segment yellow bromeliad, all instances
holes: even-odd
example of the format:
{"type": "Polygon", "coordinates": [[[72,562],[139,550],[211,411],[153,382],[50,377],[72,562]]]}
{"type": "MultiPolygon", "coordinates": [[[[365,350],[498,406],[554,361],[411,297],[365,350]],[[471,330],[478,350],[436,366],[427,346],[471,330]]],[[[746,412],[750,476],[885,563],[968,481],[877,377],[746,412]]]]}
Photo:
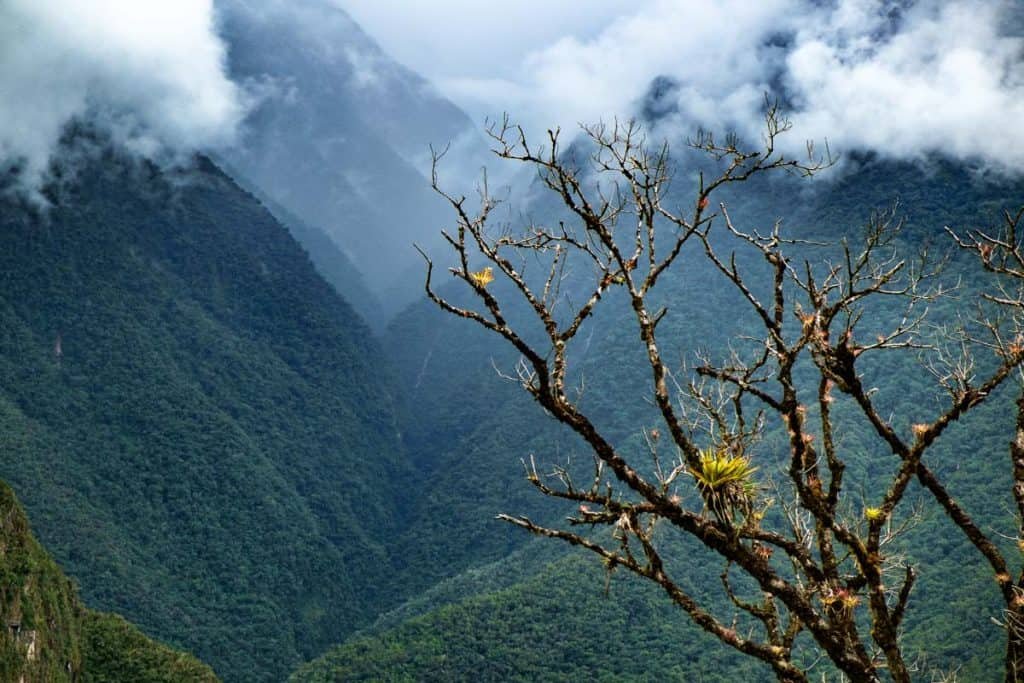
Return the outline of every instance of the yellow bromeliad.
{"type": "Polygon", "coordinates": [[[744,485],[750,482],[751,476],[758,468],[751,465],[747,458],[729,453],[723,450],[715,450],[710,448],[701,450],[699,464],[699,468],[691,471],[700,489],[711,492],[719,492],[731,484],[737,484],[744,485]]]}
{"type": "Polygon", "coordinates": [[[494,280],[493,269],[490,265],[479,271],[470,273],[470,277],[478,286],[485,287],[494,280]]]}
{"type": "Polygon", "coordinates": [[[752,475],[759,469],[752,465],[746,457],[730,453],[723,449],[708,449],[701,450],[698,467],[689,469],[698,488],[710,509],[723,521],[733,521],[734,511],[738,508],[746,514],[750,511],[750,505],[756,493],[757,487],[752,475]]]}

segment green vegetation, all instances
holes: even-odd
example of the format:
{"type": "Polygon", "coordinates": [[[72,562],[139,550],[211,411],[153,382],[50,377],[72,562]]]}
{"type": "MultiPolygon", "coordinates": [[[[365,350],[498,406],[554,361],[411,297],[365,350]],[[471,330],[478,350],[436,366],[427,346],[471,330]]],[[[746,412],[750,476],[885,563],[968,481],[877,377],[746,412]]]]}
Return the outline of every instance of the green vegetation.
{"type": "Polygon", "coordinates": [[[11,489],[0,481],[0,630],[0,680],[15,681],[22,677],[27,681],[55,681],[70,678],[82,671],[81,607],[78,603],[73,585],[31,535],[28,522],[11,489]]]}
{"type": "MultiPolygon", "coordinates": [[[[351,307],[316,274],[312,261],[258,203],[207,163],[178,179],[110,157],[53,195],[54,207],[45,217],[11,204],[0,219],[0,474],[19,491],[45,544],[78,584],[88,605],[123,614],[145,632],[198,655],[228,681],[279,680],[302,662],[344,643],[297,674],[297,679],[552,679],[561,676],[642,680],[762,680],[770,673],[722,652],[655,591],[615,574],[606,599],[604,569],[595,561],[557,552],[534,552],[528,535],[494,520],[503,511],[557,524],[568,509],[539,495],[525,482],[520,459],[535,453],[539,463],[589,471],[586,453],[511,384],[495,378],[494,365],[509,370],[516,359],[463,321],[449,319],[425,304],[411,307],[390,324],[379,345],[351,307]]],[[[940,163],[923,176],[916,167],[869,162],[855,174],[821,188],[787,214],[776,198],[795,192],[789,182],[755,184],[729,200],[735,217],[765,227],[780,213],[799,236],[834,238],[855,233],[868,211],[901,196],[908,220],[906,244],[941,243],[940,226],[984,224],[998,207],[1024,195],[1018,186],[977,181],[964,169],[940,163]]],[[[929,513],[905,540],[905,552],[923,568],[905,624],[908,647],[927,656],[924,663],[981,680],[1001,659],[996,598],[974,553],[939,514],[929,513]]],[[[614,322],[628,304],[615,291],[586,329],[577,368],[586,381],[585,401],[620,448],[640,453],[642,428],[654,427],[638,342],[614,322]]],[[[1006,452],[1009,424],[1003,397],[948,434],[935,452],[936,468],[973,514],[988,526],[1006,525],[1006,452]]],[[[85,676],[209,676],[199,665],[160,647],[135,649],[141,634],[112,616],[86,614],[44,666],[78,666],[85,676]],[[95,657],[109,664],[89,671],[95,657]]],[[[693,349],[722,350],[745,328],[735,295],[719,285],[699,259],[689,259],[661,292],[672,313],[662,324],[672,357],[691,361],[693,349]]],[[[927,379],[916,367],[882,362],[867,379],[908,431],[926,405],[927,379]]],[[[843,444],[851,453],[848,480],[867,492],[890,464],[871,449],[862,424],[851,423],[843,444]]],[[[695,559],[688,578],[694,588],[718,584],[721,565],[695,559]]],[[[759,481],[776,473],[771,436],[749,459],[759,481]]],[[[62,625],[63,584],[54,578],[48,609],[62,625]]],[[[344,259],[320,263],[345,296],[344,259]]],[[[537,218],[559,216],[554,206],[538,205],[537,218]]],[[[866,495],[857,516],[878,502],[866,495]]],[[[951,274],[966,273],[954,257],[951,274]]]]}
{"type": "MultiPolygon", "coordinates": [[[[408,580],[433,585],[439,580],[466,590],[448,589],[444,599],[461,606],[476,590],[492,597],[518,582],[486,587],[459,578],[524,546],[529,538],[492,521],[496,512],[527,514],[539,522],[556,521],[570,511],[540,497],[525,483],[519,459],[534,454],[541,469],[571,460],[586,473],[589,457],[511,384],[495,378],[494,366],[509,371],[515,358],[468,322],[449,319],[426,304],[411,308],[390,324],[385,344],[398,369],[407,411],[420,417],[403,430],[421,473],[421,490],[407,534],[398,542],[409,563],[408,580]]],[[[1018,183],[980,178],[964,167],[937,160],[930,168],[858,158],[859,168],[837,180],[818,181],[813,193],[785,178],[748,185],[727,198],[733,218],[745,226],[766,229],[781,215],[793,236],[831,240],[856,236],[871,210],[900,201],[900,214],[907,219],[900,246],[912,251],[925,244],[940,254],[950,248],[941,227],[984,225],[998,220],[998,208],[1019,204],[1024,188],[1018,183]]],[[[905,624],[908,651],[920,654],[923,670],[958,671],[970,680],[981,679],[1001,662],[1002,634],[991,618],[1000,615],[997,594],[977,555],[940,512],[930,510],[903,541],[902,549],[921,571],[905,624]]],[[[642,347],[614,321],[626,305],[612,289],[607,306],[582,334],[588,344],[577,358],[579,373],[587,379],[584,400],[620,448],[641,449],[640,429],[658,426],[647,397],[642,347]]],[[[945,435],[931,457],[933,467],[980,523],[1013,533],[1006,450],[1012,424],[1010,391],[945,435]]],[[[664,282],[662,296],[671,313],[662,324],[660,337],[668,343],[667,357],[692,362],[694,350],[722,352],[746,327],[735,294],[717,282],[713,273],[698,258],[686,260],[672,279],[664,282]]],[[[928,376],[917,364],[881,358],[864,382],[877,388],[881,409],[899,416],[898,428],[906,431],[930,410],[936,398],[928,376]]],[[[850,461],[847,482],[865,495],[864,503],[850,513],[859,516],[876,503],[868,493],[893,465],[872,448],[868,425],[843,415],[843,447],[850,461]]],[[[346,667],[401,671],[383,663],[383,640],[344,645],[346,667]]],[[[751,461],[765,477],[778,475],[771,453],[778,434],[770,434],[751,461]]],[[[399,649],[421,647],[426,632],[394,628],[382,637],[399,649]]],[[[976,274],[961,257],[953,253],[946,275],[968,287],[977,285],[976,274]]],[[[950,321],[959,304],[951,298],[932,310],[935,321],[950,321]]],[[[674,653],[685,662],[692,656],[690,641],[702,636],[693,628],[674,653]]],[[[521,653],[528,645],[515,639],[512,628],[502,631],[503,647],[521,653]]],[[[560,215],[549,205],[531,212],[531,220],[553,222],[560,215]]],[[[601,582],[580,576],[575,590],[581,594],[601,582]]],[[[470,678],[474,668],[464,659],[451,671],[470,678]]],[[[442,604],[434,603],[421,619],[441,619],[442,604]]],[[[737,255],[741,269],[750,263],[742,251],[737,255]]],[[[809,257],[820,258],[822,251],[808,246],[809,257]]],[[[686,187],[678,187],[680,204],[686,201],[686,187]]],[[[450,286],[445,293],[458,299],[460,291],[450,286]]],[[[694,680],[707,669],[689,669],[694,680]]],[[[871,315],[892,316],[882,307],[871,315]]],[[[707,581],[718,577],[708,569],[707,581]]]]}
{"type": "Polygon", "coordinates": [[[44,544],[79,583],[87,604],[120,614],[167,642],[194,652],[230,681],[278,680],[297,665],[371,620],[381,606],[396,602],[383,578],[389,575],[385,542],[399,523],[404,473],[389,377],[368,327],[316,272],[307,255],[259,203],[203,159],[194,170],[173,178],[109,153],[52,193],[53,207],[43,215],[8,202],[0,219],[0,474],[20,495],[44,544]]]}
{"type": "Polygon", "coordinates": [[[187,653],[174,650],[150,639],[120,615],[88,611],[83,618],[83,683],[117,683],[132,681],[152,683],[215,683],[218,679],[210,668],[187,653]]]}
{"type": "Polygon", "coordinates": [[[377,634],[358,637],[298,670],[292,677],[293,683],[325,683],[329,681],[554,681],[575,680],[612,681],[717,681],[756,680],[763,673],[757,666],[723,650],[707,635],[694,631],[686,617],[659,592],[628,577],[613,575],[605,595],[605,576],[596,563],[574,556],[552,563],[539,574],[509,588],[468,599],[407,620],[398,627],[377,634]]]}
{"type": "Polygon", "coordinates": [[[165,683],[214,683],[218,680],[211,669],[188,654],[174,650],[150,639],[118,615],[93,612],[82,605],[73,584],[32,536],[26,516],[9,487],[0,481],[0,654],[0,680],[33,683],[54,683],[59,681],[165,683]]]}

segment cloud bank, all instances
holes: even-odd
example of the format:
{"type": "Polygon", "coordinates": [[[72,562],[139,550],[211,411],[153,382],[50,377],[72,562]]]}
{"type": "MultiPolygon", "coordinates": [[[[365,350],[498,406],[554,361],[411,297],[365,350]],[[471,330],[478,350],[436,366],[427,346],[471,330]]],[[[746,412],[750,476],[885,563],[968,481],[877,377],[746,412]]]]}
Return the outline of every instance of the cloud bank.
{"type": "Polygon", "coordinates": [[[794,124],[801,135],[812,138],[830,137],[843,148],[872,150],[896,158],[912,158],[935,152],[982,163],[1002,170],[1024,172],[1024,39],[1008,34],[1017,10],[1009,3],[962,0],[946,2],[922,2],[907,9],[895,20],[872,9],[871,2],[844,2],[823,27],[797,30],[794,48],[787,54],[784,86],[792,101],[794,124]]]}
{"type": "MultiPolygon", "coordinates": [[[[795,126],[789,142],[801,149],[805,139],[828,140],[838,151],[870,150],[893,157],[913,158],[939,152],[1006,171],[1024,172],[1024,6],[1014,0],[595,0],[584,7],[576,0],[526,0],[502,11],[468,0],[380,3],[373,0],[321,0],[345,8],[402,61],[425,75],[478,122],[507,110],[536,135],[557,124],[571,130],[579,123],[632,115],[646,109],[658,112],[658,132],[677,136],[700,126],[757,136],[765,91],[783,99],[795,126]],[[668,83],[651,109],[651,82],[668,83]]],[[[119,143],[150,158],[229,144],[246,111],[247,95],[225,75],[223,45],[217,34],[214,0],[143,2],[128,0],[8,0],[0,4],[0,158],[17,167],[20,185],[36,190],[45,179],[55,146],[69,121],[85,119],[110,132],[119,143]]],[[[245,0],[245,4],[287,12],[301,9],[279,0],[245,0]]]]}
{"type": "MultiPolygon", "coordinates": [[[[598,27],[555,12],[537,17],[547,35],[562,34],[509,62],[509,42],[523,39],[516,25],[496,19],[488,35],[499,62],[482,53],[471,67],[438,69],[435,60],[416,62],[417,52],[404,55],[410,66],[426,71],[447,95],[479,117],[510,112],[536,134],[556,125],[572,129],[579,123],[633,115],[643,107],[653,79],[662,77],[675,85],[657,102],[664,133],[690,131],[697,125],[758,135],[765,92],[784,101],[795,125],[789,141],[802,150],[805,139],[827,139],[839,151],[868,150],[899,158],[914,158],[936,152],[1006,170],[1024,172],[1024,26],[1022,5],[1014,0],[720,0],[637,0],[627,5],[611,1],[593,4],[605,22],[598,27]],[[485,67],[494,75],[479,75],[485,67]]],[[[435,25],[421,17],[419,31],[439,31],[439,41],[448,41],[447,28],[473,10],[454,0],[432,3],[435,25]]],[[[368,20],[373,34],[376,18],[361,0],[338,0],[368,20]]],[[[401,44],[392,25],[384,47],[401,44]]],[[[415,47],[415,36],[405,35],[407,44],[415,47]]],[[[556,9],[566,3],[549,0],[556,9]]]]}
{"type": "Polygon", "coordinates": [[[147,2],[116,0],[7,0],[0,4],[0,154],[9,169],[17,167],[18,185],[34,193],[45,179],[52,155],[68,122],[85,120],[109,132],[118,143],[151,158],[168,158],[184,151],[229,143],[245,110],[241,90],[224,75],[224,48],[215,32],[212,0],[175,0],[171,2],[147,2]]]}

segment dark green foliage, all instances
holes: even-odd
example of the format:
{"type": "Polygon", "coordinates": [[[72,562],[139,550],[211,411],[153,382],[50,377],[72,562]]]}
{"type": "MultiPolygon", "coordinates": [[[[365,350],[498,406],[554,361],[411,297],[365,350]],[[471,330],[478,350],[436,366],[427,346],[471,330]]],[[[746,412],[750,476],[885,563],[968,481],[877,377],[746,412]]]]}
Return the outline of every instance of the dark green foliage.
{"type": "Polygon", "coordinates": [[[380,589],[388,558],[383,542],[395,527],[402,472],[390,384],[368,329],[348,305],[318,276],[305,253],[261,206],[207,162],[173,179],[109,154],[81,169],[75,180],[54,193],[54,205],[43,217],[8,204],[0,221],[0,472],[22,496],[42,539],[80,585],[88,604],[124,614],[146,632],[196,652],[230,680],[277,680],[298,663],[340,639],[391,599],[380,589]]]}
{"type": "Polygon", "coordinates": [[[83,639],[83,683],[120,683],[128,681],[143,683],[214,683],[218,680],[211,668],[189,655],[153,641],[119,615],[89,611],[85,614],[82,625],[83,639]]]}
{"type": "Polygon", "coordinates": [[[0,481],[0,640],[0,680],[33,683],[55,683],[59,681],[162,683],[214,683],[218,680],[210,668],[187,653],[174,650],[149,638],[119,615],[91,612],[80,603],[74,585],[32,536],[27,519],[12,490],[0,481]]]}
{"type": "Polygon", "coordinates": [[[753,662],[725,650],[709,636],[694,630],[686,617],[652,586],[614,574],[605,596],[605,576],[596,561],[574,556],[550,565],[539,574],[515,586],[444,607],[378,634],[357,638],[297,671],[291,679],[296,683],[321,683],[329,681],[554,681],[577,680],[609,681],[726,681],[763,679],[765,672],[753,662]]]}

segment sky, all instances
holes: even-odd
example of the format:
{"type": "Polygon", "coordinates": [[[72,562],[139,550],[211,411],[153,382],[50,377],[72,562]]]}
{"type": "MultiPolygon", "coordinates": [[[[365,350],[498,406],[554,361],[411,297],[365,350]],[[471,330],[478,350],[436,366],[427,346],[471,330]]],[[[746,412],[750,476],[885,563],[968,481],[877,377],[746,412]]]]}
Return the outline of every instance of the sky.
{"type": "MultiPolygon", "coordinates": [[[[783,98],[795,127],[789,139],[796,150],[808,139],[827,140],[838,151],[861,149],[899,158],[916,158],[939,152],[1004,172],[1024,173],[1024,20],[1020,0],[695,0],[522,0],[498,5],[471,0],[289,0],[332,3],[349,12],[390,55],[423,75],[478,122],[506,111],[533,132],[635,115],[655,77],[667,77],[656,134],[676,137],[701,125],[758,139],[765,92],[783,98]]],[[[124,146],[152,158],[231,144],[258,94],[228,78],[214,0],[6,0],[0,4],[0,158],[17,160],[23,184],[31,189],[41,182],[64,125],[78,117],[98,122],[124,146]]]]}

